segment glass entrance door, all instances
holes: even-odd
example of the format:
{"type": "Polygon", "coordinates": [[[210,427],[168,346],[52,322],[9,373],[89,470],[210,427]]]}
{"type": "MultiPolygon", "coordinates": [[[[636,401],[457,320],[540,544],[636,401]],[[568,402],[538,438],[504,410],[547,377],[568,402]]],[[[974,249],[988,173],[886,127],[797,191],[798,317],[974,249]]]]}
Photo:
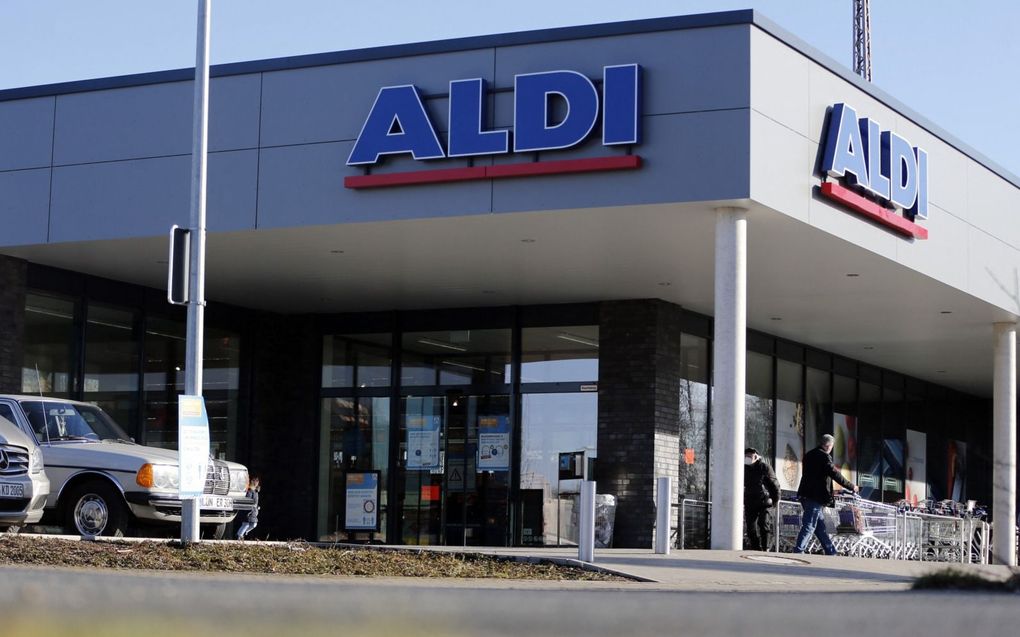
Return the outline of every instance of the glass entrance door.
{"type": "Polygon", "coordinates": [[[402,538],[406,544],[429,544],[506,546],[509,539],[508,511],[509,505],[511,430],[509,414],[509,397],[505,395],[465,395],[448,391],[444,396],[405,397],[402,401],[402,410],[399,484],[402,538]]]}

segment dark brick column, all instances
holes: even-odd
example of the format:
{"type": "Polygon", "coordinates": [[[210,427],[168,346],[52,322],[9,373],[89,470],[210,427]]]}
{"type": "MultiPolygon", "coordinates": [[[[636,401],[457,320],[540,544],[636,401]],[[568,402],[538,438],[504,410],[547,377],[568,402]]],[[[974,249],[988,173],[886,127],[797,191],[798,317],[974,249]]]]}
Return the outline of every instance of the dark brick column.
{"type": "Polygon", "coordinates": [[[27,262],[22,260],[0,255],[0,393],[17,393],[21,391],[22,385],[23,344],[24,336],[24,311],[27,276],[27,262]]]}
{"type": "Polygon", "coordinates": [[[654,482],[657,477],[670,476],[676,493],[679,463],[679,399],[681,322],[679,306],[656,300],[603,302],[600,313],[600,342],[598,432],[598,492],[617,496],[617,505],[614,547],[650,548],[653,542],[655,513],[654,482]]]}
{"type": "Polygon", "coordinates": [[[313,318],[296,316],[261,315],[253,319],[253,352],[251,426],[247,459],[249,468],[262,476],[261,512],[255,536],[278,540],[313,537],[315,531],[315,518],[318,494],[317,453],[319,434],[318,414],[320,341],[313,318]]]}

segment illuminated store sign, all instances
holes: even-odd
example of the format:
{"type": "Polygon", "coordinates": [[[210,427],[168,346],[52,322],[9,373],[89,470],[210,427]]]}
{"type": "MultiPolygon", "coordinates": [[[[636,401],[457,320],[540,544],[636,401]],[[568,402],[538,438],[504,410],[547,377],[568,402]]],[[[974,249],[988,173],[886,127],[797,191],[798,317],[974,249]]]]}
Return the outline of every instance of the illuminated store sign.
{"type": "MultiPolygon", "coordinates": [[[[449,124],[444,147],[417,88],[412,85],[390,86],[380,89],[347,161],[349,166],[372,166],[388,155],[409,156],[416,160],[473,157],[514,153],[534,153],[572,148],[589,139],[601,117],[601,139],[604,146],[635,145],[640,143],[641,87],[641,69],[637,63],[604,67],[601,94],[591,79],[575,71],[561,70],[517,75],[514,79],[514,119],[512,130],[486,129],[486,81],[480,78],[454,80],[449,83],[449,124]],[[554,112],[564,113],[554,118],[554,112]]],[[[640,158],[633,155],[614,155],[582,160],[544,161],[487,166],[354,176],[345,179],[346,187],[359,188],[549,174],[629,169],[640,167],[640,158]]]]}
{"type": "Polygon", "coordinates": [[[883,131],[878,123],[868,118],[859,118],[854,108],[842,103],[833,105],[825,138],[821,171],[830,177],[843,180],[843,184],[827,181],[821,185],[821,194],[903,235],[919,239],[927,239],[928,230],[914,221],[928,219],[928,155],[923,149],[913,146],[904,138],[890,131],[883,131]]]}

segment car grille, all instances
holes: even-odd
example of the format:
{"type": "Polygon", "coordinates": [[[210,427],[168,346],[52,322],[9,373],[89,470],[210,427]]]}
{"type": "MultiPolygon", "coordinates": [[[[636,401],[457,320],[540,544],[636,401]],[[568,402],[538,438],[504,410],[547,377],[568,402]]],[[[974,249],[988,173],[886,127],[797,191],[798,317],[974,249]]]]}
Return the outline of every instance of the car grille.
{"type": "Polygon", "coordinates": [[[226,464],[215,461],[211,461],[208,466],[206,479],[203,493],[217,495],[226,495],[229,490],[229,470],[226,464]]]}
{"type": "Polygon", "coordinates": [[[29,464],[29,455],[27,451],[24,447],[4,444],[0,443],[0,476],[10,476],[23,475],[27,473],[29,464]]]}

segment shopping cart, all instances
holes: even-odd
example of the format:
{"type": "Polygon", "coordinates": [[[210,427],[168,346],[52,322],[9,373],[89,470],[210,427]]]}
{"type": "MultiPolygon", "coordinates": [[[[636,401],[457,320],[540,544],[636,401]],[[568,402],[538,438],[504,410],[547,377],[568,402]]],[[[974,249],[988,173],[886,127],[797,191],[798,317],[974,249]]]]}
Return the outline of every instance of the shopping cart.
{"type": "Polygon", "coordinates": [[[897,543],[897,508],[891,505],[869,501],[851,493],[840,493],[835,496],[837,522],[835,535],[833,541],[838,553],[855,557],[888,558],[894,557],[897,543]]]}

